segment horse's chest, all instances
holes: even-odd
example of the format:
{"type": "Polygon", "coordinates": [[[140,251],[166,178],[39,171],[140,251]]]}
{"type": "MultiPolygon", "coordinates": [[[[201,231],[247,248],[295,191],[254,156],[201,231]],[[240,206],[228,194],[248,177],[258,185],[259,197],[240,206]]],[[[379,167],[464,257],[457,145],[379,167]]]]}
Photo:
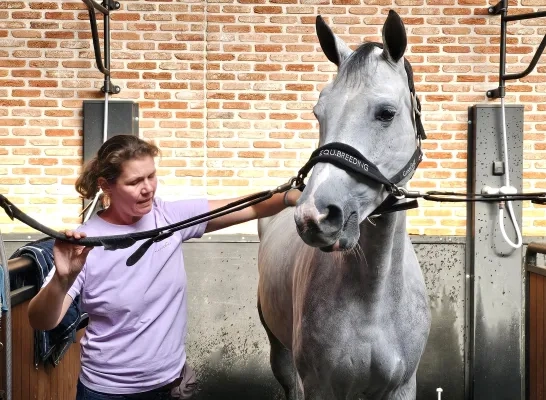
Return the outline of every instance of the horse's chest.
{"type": "Polygon", "coordinates": [[[338,323],[337,327],[331,326],[321,329],[316,327],[312,330],[304,330],[297,335],[301,340],[295,339],[300,344],[293,350],[299,367],[309,368],[312,373],[323,375],[315,377],[321,380],[339,379],[346,385],[364,390],[372,386],[384,388],[389,387],[396,387],[408,378],[408,371],[413,370],[413,360],[408,360],[402,347],[389,335],[385,332],[372,327],[363,327],[358,331],[352,327],[348,327],[338,323]],[[321,366],[317,370],[314,366],[321,366]]]}
{"type": "Polygon", "coordinates": [[[321,382],[330,382],[332,387],[343,386],[352,393],[367,393],[378,398],[404,384],[411,378],[417,367],[422,350],[422,332],[412,332],[401,335],[400,319],[396,318],[387,321],[383,318],[376,318],[371,310],[363,310],[361,306],[345,304],[327,308],[318,307],[306,310],[294,332],[294,354],[299,372],[308,373],[321,382]],[[376,393],[383,393],[379,397],[376,393]]]}

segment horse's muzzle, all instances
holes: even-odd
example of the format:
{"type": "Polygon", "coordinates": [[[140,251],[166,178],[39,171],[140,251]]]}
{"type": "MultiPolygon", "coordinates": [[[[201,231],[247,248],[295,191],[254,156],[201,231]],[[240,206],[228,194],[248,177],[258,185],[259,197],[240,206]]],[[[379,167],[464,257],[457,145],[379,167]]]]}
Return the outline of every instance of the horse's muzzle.
{"type": "Polygon", "coordinates": [[[314,207],[310,207],[303,204],[296,208],[295,216],[295,220],[298,233],[304,242],[310,246],[317,247],[326,252],[348,250],[352,248],[358,240],[359,235],[358,222],[358,217],[356,213],[351,213],[347,216],[338,206],[331,205],[322,210],[321,212],[314,207]]]}

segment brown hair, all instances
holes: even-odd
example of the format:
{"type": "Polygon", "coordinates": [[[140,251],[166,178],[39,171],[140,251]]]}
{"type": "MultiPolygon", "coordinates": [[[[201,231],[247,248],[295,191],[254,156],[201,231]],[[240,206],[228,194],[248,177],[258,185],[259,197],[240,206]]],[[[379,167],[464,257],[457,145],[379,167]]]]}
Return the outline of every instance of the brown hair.
{"type": "Polygon", "coordinates": [[[93,199],[99,190],[98,183],[99,178],[103,178],[110,182],[115,182],[122,172],[122,164],[126,161],[147,156],[156,157],[160,152],[159,148],[153,144],[145,141],[133,135],[116,135],[107,140],[100,148],[97,153],[84,167],[83,171],[80,175],[75,184],[76,191],[85,199],[93,199]]]}

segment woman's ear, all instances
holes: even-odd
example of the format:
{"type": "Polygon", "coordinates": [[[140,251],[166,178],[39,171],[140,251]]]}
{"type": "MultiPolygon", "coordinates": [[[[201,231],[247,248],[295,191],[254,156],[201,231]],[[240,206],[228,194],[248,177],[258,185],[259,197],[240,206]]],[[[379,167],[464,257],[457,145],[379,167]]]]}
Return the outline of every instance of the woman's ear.
{"type": "Polygon", "coordinates": [[[108,194],[110,190],[110,187],[108,182],[104,177],[103,179],[102,177],[98,179],[98,185],[102,192],[108,194]]]}

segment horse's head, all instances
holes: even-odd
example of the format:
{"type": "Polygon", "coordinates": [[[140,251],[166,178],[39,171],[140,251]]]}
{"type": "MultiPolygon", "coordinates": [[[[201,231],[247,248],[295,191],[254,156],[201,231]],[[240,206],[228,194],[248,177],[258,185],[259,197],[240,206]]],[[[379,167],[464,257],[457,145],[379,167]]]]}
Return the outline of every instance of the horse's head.
{"type": "Polygon", "coordinates": [[[328,59],[338,66],[338,73],[335,79],[323,89],[314,110],[320,126],[319,148],[334,146],[320,153],[333,155],[332,160],[321,160],[314,164],[313,171],[296,209],[295,218],[299,234],[307,244],[327,250],[350,250],[359,240],[359,225],[366,218],[386,199],[389,193],[389,186],[373,176],[379,176],[398,185],[404,185],[411,176],[418,162],[415,155],[418,139],[416,135],[414,111],[416,107],[410,90],[409,81],[413,87],[410,65],[404,58],[407,41],[404,25],[397,13],[390,11],[383,28],[383,44],[365,43],[353,52],[341,39],[334,34],[321,17],[317,17],[316,28],[321,47],[328,59]],[[357,168],[346,168],[353,163],[357,168]]]}

